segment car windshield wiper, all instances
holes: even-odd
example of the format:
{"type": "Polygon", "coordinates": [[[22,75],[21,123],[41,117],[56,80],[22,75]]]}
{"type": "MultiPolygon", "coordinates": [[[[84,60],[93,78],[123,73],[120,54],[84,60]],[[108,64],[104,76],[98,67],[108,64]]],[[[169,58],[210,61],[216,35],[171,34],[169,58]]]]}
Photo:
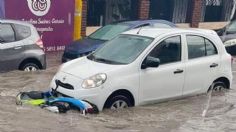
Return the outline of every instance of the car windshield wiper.
{"type": "Polygon", "coordinates": [[[109,64],[126,64],[124,63],[118,62],[110,60],[109,60],[102,58],[100,58],[96,57],[92,54],[87,57],[87,58],[94,61],[99,62],[101,62],[109,64]]]}
{"type": "Polygon", "coordinates": [[[86,36],[90,39],[99,40],[104,41],[108,41],[106,39],[96,38],[90,36],[86,36]]]}
{"type": "Polygon", "coordinates": [[[113,62],[102,58],[95,58],[95,61],[107,63],[111,64],[113,62]]]}

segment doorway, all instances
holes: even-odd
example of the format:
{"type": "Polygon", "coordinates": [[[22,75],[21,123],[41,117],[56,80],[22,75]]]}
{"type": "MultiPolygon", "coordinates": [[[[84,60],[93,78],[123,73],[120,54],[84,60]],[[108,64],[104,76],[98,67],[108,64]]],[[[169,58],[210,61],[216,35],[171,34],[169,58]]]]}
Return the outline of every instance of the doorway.
{"type": "Polygon", "coordinates": [[[136,0],[107,0],[106,5],[106,13],[105,24],[113,23],[113,22],[129,20],[133,20],[137,19],[138,5],[138,1],[136,0]]]}
{"type": "Polygon", "coordinates": [[[103,18],[105,14],[105,9],[106,5],[105,7],[106,1],[104,0],[88,0],[87,7],[87,26],[99,26],[103,25],[103,18]]]}
{"type": "Polygon", "coordinates": [[[172,21],[173,15],[174,4],[174,0],[150,0],[150,12],[149,10],[150,17],[149,15],[150,19],[162,19],[170,21],[172,21]]]}
{"type": "Polygon", "coordinates": [[[129,20],[136,20],[138,16],[138,1],[136,0],[88,0],[87,17],[87,25],[90,26],[101,26],[115,22],[129,20]]]}

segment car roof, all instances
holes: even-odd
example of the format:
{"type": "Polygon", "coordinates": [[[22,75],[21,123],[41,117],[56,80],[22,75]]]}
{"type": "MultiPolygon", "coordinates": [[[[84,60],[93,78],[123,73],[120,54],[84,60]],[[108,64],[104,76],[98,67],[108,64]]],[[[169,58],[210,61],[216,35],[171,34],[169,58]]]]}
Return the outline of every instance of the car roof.
{"type": "Polygon", "coordinates": [[[136,35],[148,37],[155,38],[159,36],[164,34],[168,35],[169,34],[186,33],[203,34],[212,35],[216,35],[217,37],[217,33],[215,31],[206,29],[189,28],[188,29],[182,28],[158,28],[144,27],[142,28],[134,29],[127,31],[121,34],[125,34],[136,35]]]}
{"type": "Polygon", "coordinates": [[[23,25],[28,26],[33,26],[33,25],[27,22],[23,21],[16,20],[6,19],[0,19],[0,23],[11,23],[23,25]]]}
{"type": "Polygon", "coordinates": [[[144,24],[149,23],[156,24],[154,23],[159,23],[166,24],[172,27],[176,27],[177,26],[173,23],[165,20],[161,20],[154,19],[150,20],[143,20],[129,21],[117,22],[114,24],[124,24],[131,25],[135,26],[144,24]]]}

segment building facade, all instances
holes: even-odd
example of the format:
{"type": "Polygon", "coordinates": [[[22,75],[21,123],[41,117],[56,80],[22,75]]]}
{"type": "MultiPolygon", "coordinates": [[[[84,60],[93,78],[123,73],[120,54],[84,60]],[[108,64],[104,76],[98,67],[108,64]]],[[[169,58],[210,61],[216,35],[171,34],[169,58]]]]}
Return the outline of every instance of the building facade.
{"type": "Polygon", "coordinates": [[[0,0],[0,19],[6,18],[5,17],[5,1],[4,0],[0,0]]]}
{"type": "Polygon", "coordinates": [[[128,20],[153,19],[162,19],[171,21],[175,23],[184,23],[189,24],[190,27],[199,27],[199,23],[210,22],[220,22],[229,21],[234,4],[234,0],[83,0],[82,19],[82,28],[81,33],[84,37],[86,30],[85,30],[87,26],[102,26],[114,22],[128,20]]]}

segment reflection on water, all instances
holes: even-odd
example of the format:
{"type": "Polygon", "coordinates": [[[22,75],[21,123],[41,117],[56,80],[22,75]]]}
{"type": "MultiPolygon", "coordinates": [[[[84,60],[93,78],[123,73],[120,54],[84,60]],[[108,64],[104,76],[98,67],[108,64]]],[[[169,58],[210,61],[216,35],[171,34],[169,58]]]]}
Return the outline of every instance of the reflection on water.
{"type": "Polygon", "coordinates": [[[0,131],[35,132],[51,131],[55,132],[76,131],[118,131],[116,132],[125,131],[131,132],[148,131],[154,131],[167,132],[171,131],[176,132],[176,131],[183,132],[193,132],[197,131],[204,132],[215,131],[213,132],[232,131],[236,131],[236,111],[235,107],[236,101],[236,90],[232,89],[232,90],[215,93],[213,92],[212,96],[202,95],[186,98],[179,100],[166,102],[152,105],[135,107],[126,109],[119,111],[115,111],[105,110],[97,115],[90,115],[84,116],[75,111],[71,111],[66,114],[58,114],[52,113],[37,107],[25,106],[15,106],[15,95],[20,91],[43,90],[41,91],[47,90],[51,79],[58,68],[59,60],[53,60],[53,57],[48,59],[50,66],[46,71],[42,71],[35,73],[28,73],[17,71],[6,73],[0,75],[0,98],[1,102],[0,109],[0,131]],[[207,112],[203,115],[203,111],[207,109],[207,112]]]}

